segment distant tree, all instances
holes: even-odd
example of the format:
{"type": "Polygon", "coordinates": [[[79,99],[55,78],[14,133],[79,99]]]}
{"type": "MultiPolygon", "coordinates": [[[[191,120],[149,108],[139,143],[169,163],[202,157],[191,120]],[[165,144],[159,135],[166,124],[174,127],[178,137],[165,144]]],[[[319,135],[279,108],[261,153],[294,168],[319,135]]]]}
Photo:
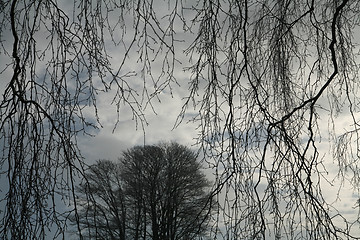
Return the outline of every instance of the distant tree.
{"type": "Polygon", "coordinates": [[[83,236],[98,239],[134,239],[175,240],[198,239],[207,236],[209,223],[215,205],[211,203],[212,197],[209,192],[211,186],[209,182],[201,171],[201,165],[197,160],[196,154],[188,148],[175,143],[152,146],[138,146],[125,151],[120,159],[120,163],[113,163],[109,161],[102,160],[91,166],[85,175],[89,181],[79,186],[78,190],[80,198],[78,199],[79,215],[83,236]]]}

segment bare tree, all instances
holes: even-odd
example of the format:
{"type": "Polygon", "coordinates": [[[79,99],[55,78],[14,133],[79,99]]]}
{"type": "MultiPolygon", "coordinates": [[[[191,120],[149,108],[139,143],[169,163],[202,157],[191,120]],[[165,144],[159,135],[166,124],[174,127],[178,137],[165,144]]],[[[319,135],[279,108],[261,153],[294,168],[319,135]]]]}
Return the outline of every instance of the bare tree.
{"type": "Polygon", "coordinates": [[[355,16],[359,13],[359,2],[345,1],[237,1],[203,1],[194,22],[199,22],[198,35],[187,51],[192,56],[197,55],[194,65],[190,68],[193,73],[187,106],[192,103],[199,109],[199,114],[193,119],[200,122],[200,144],[218,173],[215,191],[221,191],[226,194],[223,206],[225,239],[263,239],[270,237],[277,239],[329,239],[359,237],[354,230],[358,223],[349,221],[323,196],[322,183],[333,180],[328,178],[325,159],[320,154],[318,146],[322,138],[322,119],[329,113],[330,117],[328,132],[336,143],[334,159],[341,173],[348,166],[357,190],[357,153],[353,154],[350,148],[358,144],[358,124],[355,114],[359,100],[357,96],[358,57],[352,29],[359,27],[355,16]],[[334,118],[346,109],[353,121],[353,129],[338,138],[335,133],[334,118]],[[356,138],[356,144],[349,143],[356,138]]]}
{"type": "Polygon", "coordinates": [[[71,1],[72,5],[55,1],[11,0],[1,2],[0,26],[2,75],[6,82],[0,105],[0,136],[2,149],[1,166],[2,174],[7,176],[8,189],[2,201],[5,205],[0,232],[2,238],[44,238],[48,227],[55,224],[62,234],[68,214],[59,212],[54,200],[56,195],[61,195],[67,204],[74,202],[74,183],[76,174],[84,174],[83,163],[76,141],[78,134],[91,132],[90,127],[98,127],[100,123],[96,105],[97,93],[109,91],[112,95],[119,114],[123,103],[130,108],[139,124],[147,124],[143,112],[163,88],[171,89],[177,83],[175,71],[179,60],[187,57],[190,64],[184,69],[190,73],[189,92],[178,120],[178,125],[183,121],[189,108],[194,107],[198,114],[192,120],[199,123],[199,143],[205,158],[217,173],[214,191],[223,203],[218,219],[219,226],[214,228],[215,235],[223,234],[224,239],[261,238],[313,239],[354,238],[356,222],[351,222],[323,197],[322,184],[332,180],[327,178],[326,160],[335,161],[340,180],[345,181],[348,177],[356,190],[359,186],[358,156],[359,142],[357,113],[359,109],[358,88],[358,19],[360,4],[357,0],[302,0],[298,1],[200,0],[193,2],[174,0],[158,5],[159,1],[99,1],[85,0],[71,1]],[[348,114],[353,124],[340,134],[335,131],[335,119],[342,113],[348,114]],[[327,137],[334,152],[323,157],[320,153],[319,143],[327,137]],[[110,48],[122,52],[123,58],[118,62],[112,61],[110,48]],[[126,64],[132,56],[137,56],[137,66],[130,70],[126,64]],[[191,38],[183,52],[178,50],[184,37],[191,38]],[[93,116],[87,118],[84,108],[93,105],[93,116]],[[140,90],[130,83],[137,82],[142,81],[144,88],[140,90]],[[325,118],[329,126],[324,136],[322,123],[325,118]]]}
{"type": "MultiPolygon", "coordinates": [[[[48,1],[14,0],[0,2],[0,29],[2,88],[2,98],[0,104],[1,175],[6,176],[8,184],[3,191],[1,202],[5,208],[1,216],[0,238],[9,239],[46,239],[49,228],[56,228],[54,237],[64,234],[69,213],[61,211],[69,206],[76,211],[74,184],[77,176],[83,177],[84,169],[84,162],[77,146],[77,138],[78,134],[93,135],[93,129],[101,126],[96,102],[98,93],[110,91],[113,96],[113,102],[120,115],[120,107],[124,105],[132,110],[133,116],[138,125],[147,124],[143,114],[144,108],[157,93],[172,81],[172,73],[168,72],[168,82],[164,85],[154,79],[153,87],[138,89],[138,79],[132,86],[131,81],[138,78],[133,69],[122,69],[132,47],[137,45],[139,61],[143,63],[142,72],[149,72],[149,59],[150,43],[155,39],[149,39],[148,32],[152,27],[156,19],[148,19],[149,2],[117,1],[94,1],[90,0],[72,1],[48,1]],[[107,38],[112,46],[116,46],[123,51],[123,61],[114,65],[108,52],[107,38]],[[132,39],[125,42],[128,29],[135,28],[132,39]],[[129,22],[125,16],[133,16],[134,22],[129,22]],[[63,208],[57,199],[64,199],[63,208]],[[116,11],[116,16],[111,15],[116,11]]],[[[161,35],[157,39],[166,39],[167,33],[159,29],[150,32],[161,35]]],[[[169,57],[173,50],[165,50],[169,57]]],[[[162,76],[167,73],[164,67],[162,76]]],[[[167,60],[164,64],[173,64],[167,60]]]]}
{"type": "MultiPolygon", "coordinates": [[[[201,165],[197,160],[195,153],[188,148],[175,143],[156,146],[141,146],[132,148],[124,152],[118,163],[102,160],[91,166],[85,175],[87,180],[78,189],[79,217],[83,236],[92,239],[158,239],[164,240],[201,239],[207,236],[209,229],[208,227],[215,204],[208,204],[212,199],[210,192],[210,183],[201,171],[201,165]]],[[[72,222],[76,223],[75,217],[72,222]]]]}

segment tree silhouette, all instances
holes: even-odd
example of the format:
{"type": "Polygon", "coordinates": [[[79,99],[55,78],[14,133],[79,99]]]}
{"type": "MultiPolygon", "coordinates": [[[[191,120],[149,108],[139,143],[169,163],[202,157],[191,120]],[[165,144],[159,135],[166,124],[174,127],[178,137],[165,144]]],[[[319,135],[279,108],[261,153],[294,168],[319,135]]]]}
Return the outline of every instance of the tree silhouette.
{"type": "Polygon", "coordinates": [[[132,148],[124,152],[118,163],[102,160],[91,166],[85,175],[87,180],[78,189],[79,194],[78,205],[80,206],[79,215],[83,236],[92,239],[159,239],[163,240],[188,239],[199,239],[206,236],[208,223],[211,218],[211,213],[214,209],[212,205],[206,203],[212,200],[209,193],[210,185],[201,171],[201,165],[196,159],[196,155],[190,149],[175,143],[153,146],[147,145],[132,148]]]}
{"type": "Polygon", "coordinates": [[[1,175],[6,176],[7,184],[1,202],[4,207],[0,229],[1,238],[24,239],[44,239],[48,228],[55,225],[58,230],[55,235],[63,234],[69,213],[60,212],[56,200],[58,195],[76,212],[74,185],[76,177],[84,174],[84,163],[77,145],[78,134],[93,134],[92,128],[102,126],[97,109],[98,94],[103,91],[111,94],[119,116],[124,105],[132,110],[134,119],[140,126],[147,123],[143,110],[152,107],[152,103],[164,89],[171,93],[182,78],[177,75],[177,69],[182,68],[189,74],[188,94],[176,125],[188,120],[198,123],[198,143],[205,159],[217,174],[213,191],[222,205],[218,213],[218,226],[214,226],[214,233],[226,239],[259,238],[314,239],[355,238],[357,222],[351,222],[324,197],[321,185],[332,180],[327,174],[326,163],[334,161],[341,182],[349,181],[356,190],[359,186],[358,156],[359,142],[359,125],[356,113],[359,109],[358,88],[358,38],[360,3],[354,0],[308,0],[292,1],[206,0],[190,2],[180,0],[168,1],[104,1],[80,0],[69,2],[21,0],[9,0],[0,2],[0,27],[2,94],[0,105],[1,175]],[[342,114],[348,116],[352,123],[342,131],[335,130],[337,117],[342,114]],[[327,140],[333,151],[324,156],[318,148],[327,140]],[[190,119],[187,114],[193,107],[197,115],[190,119]],[[89,117],[89,109],[94,111],[89,117]]]}

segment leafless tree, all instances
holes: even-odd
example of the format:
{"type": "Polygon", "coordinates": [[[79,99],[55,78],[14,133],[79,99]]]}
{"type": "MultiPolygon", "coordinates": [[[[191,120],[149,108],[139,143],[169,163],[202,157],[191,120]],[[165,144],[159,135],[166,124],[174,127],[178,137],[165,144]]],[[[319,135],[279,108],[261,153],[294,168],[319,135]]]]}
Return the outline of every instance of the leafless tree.
{"type": "Polygon", "coordinates": [[[359,26],[355,16],[359,13],[359,2],[345,1],[231,1],[226,3],[219,1],[204,1],[194,21],[200,23],[197,37],[188,49],[188,54],[196,57],[195,64],[189,69],[194,73],[190,85],[191,94],[185,107],[193,102],[200,112],[193,120],[199,121],[200,137],[198,141],[218,173],[216,190],[226,193],[223,208],[225,231],[224,239],[264,239],[270,237],[277,239],[329,239],[355,237],[360,235],[353,235],[356,222],[350,222],[333,208],[332,203],[326,200],[322,192],[322,183],[333,180],[327,178],[326,158],[320,155],[318,147],[321,141],[321,117],[330,116],[328,130],[335,143],[334,157],[340,171],[348,168],[353,178],[354,187],[358,189],[357,154],[350,151],[350,141],[358,141],[358,125],[355,114],[359,100],[357,96],[358,78],[357,50],[352,30],[359,26]],[[353,119],[353,129],[338,138],[334,133],[334,117],[346,110],[353,119]],[[345,223],[341,227],[336,223],[339,219],[345,223]]]}
{"type": "MultiPolygon", "coordinates": [[[[64,234],[69,212],[61,212],[69,206],[76,211],[74,183],[77,176],[83,177],[84,162],[77,146],[77,138],[78,134],[93,135],[93,129],[101,126],[98,115],[96,97],[98,93],[110,91],[113,96],[113,102],[120,115],[120,107],[124,105],[132,110],[135,121],[141,125],[146,123],[142,110],[164,86],[153,78],[154,86],[141,89],[134,87],[142,84],[137,80],[132,86],[131,81],[138,78],[133,69],[125,68],[125,61],[135,44],[139,52],[139,61],[143,62],[144,81],[149,71],[151,40],[148,32],[152,28],[155,20],[143,22],[143,18],[148,18],[149,2],[117,1],[49,1],[15,0],[0,2],[0,36],[1,50],[2,96],[0,104],[1,175],[7,177],[7,185],[3,190],[1,202],[4,207],[1,217],[0,238],[9,239],[44,239],[50,227],[56,229],[54,237],[64,234]],[[123,60],[113,65],[106,45],[108,40],[123,52],[123,60]],[[132,39],[126,39],[128,28],[135,28],[132,39]],[[133,17],[135,22],[129,22],[126,16],[133,17]],[[56,200],[62,198],[64,207],[56,200]],[[89,116],[92,108],[93,115],[89,116]]],[[[165,67],[161,75],[167,74],[170,81],[164,81],[168,87],[172,80],[171,73],[166,73],[165,67]]],[[[174,52],[166,49],[168,57],[174,52]]],[[[168,58],[164,64],[172,64],[168,58]]],[[[159,32],[151,30],[155,35],[159,32]]],[[[152,83],[143,82],[147,85],[152,83]]]]}
{"type": "MultiPolygon", "coordinates": [[[[119,163],[102,160],[91,166],[85,175],[87,180],[78,189],[79,217],[83,236],[90,239],[158,239],[165,240],[202,239],[206,237],[209,229],[208,227],[215,204],[207,203],[213,200],[210,194],[210,183],[201,170],[201,164],[197,161],[196,154],[188,148],[175,143],[169,143],[156,146],[146,145],[132,148],[124,152],[119,163]]],[[[75,224],[76,219],[72,219],[75,224]]]]}
{"type": "Polygon", "coordinates": [[[74,203],[74,183],[76,175],[83,174],[83,163],[76,139],[79,134],[92,134],[91,128],[100,125],[96,102],[98,92],[112,93],[119,115],[122,104],[130,108],[139,124],[147,124],[143,112],[164,88],[172,91],[177,82],[175,70],[180,62],[189,64],[183,69],[190,73],[189,92],[178,120],[178,125],[185,119],[190,108],[195,108],[197,115],[191,120],[199,124],[198,144],[203,151],[204,157],[217,173],[214,190],[223,204],[218,216],[219,227],[214,227],[214,234],[221,235],[226,239],[258,238],[317,239],[354,238],[356,222],[351,222],[323,197],[322,184],[328,181],[326,162],[336,162],[340,180],[345,181],[348,177],[356,190],[359,185],[358,156],[359,142],[357,113],[359,109],[358,88],[358,38],[360,3],[354,0],[251,1],[247,0],[149,1],[81,0],[68,2],[21,0],[1,1],[0,27],[2,80],[6,81],[0,104],[0,135],[2,151],[1,163],[2,175],[7,177],[8,188],[2,201],[5,205],[0,232],[2,238],[44,238],[48,227],[56,224],[59,235],[63,232],[68,214],[60,212],[55,204],[56,195],[62,196],[66,204],[74,203]],[[336,131],[336,118],[342,113],[349,115],[352,122],[340,135],[336,131]],[[327,138],[334,154],[320,155],[319,144],[327,138]],[[132,68],[125,64],[135,55],[138,64],[132,68]],[[115,60],[109,49],[121,52],[123,57],[115,60]],[[92,106],[93,115],[88,117],[88,106],[92,106]],[[323,125],[326,120],[328,127],[324,136],[323,125]],[[140,91],[134,83],[144,86],[140,91]]]}

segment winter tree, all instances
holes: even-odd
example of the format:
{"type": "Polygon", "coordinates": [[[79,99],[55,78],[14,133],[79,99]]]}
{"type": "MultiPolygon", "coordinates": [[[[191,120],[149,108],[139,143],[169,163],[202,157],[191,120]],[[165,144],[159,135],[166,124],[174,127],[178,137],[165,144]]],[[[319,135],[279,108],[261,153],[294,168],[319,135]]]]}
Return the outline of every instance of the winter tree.
{"type": "MultiPolygon", "coordinates": [[[[168,143],[159,145],[149,145],[134,147],[124,152],[118,163],[102,160],[91,166],[85,174],[86,180],[78,188],[78,196],[79,216],[83,237],[91,239],[159,239],[163,240],[182,239],[202,239],[207,236],[212,213],[215,209],[215,204],[209,191],[211,185],[201,170],[201,165],[197,160],[196,154],[186,147],[175,143],[168,143]]],[[[76,223],[75,217],[72,222],[76,223]]]]}

